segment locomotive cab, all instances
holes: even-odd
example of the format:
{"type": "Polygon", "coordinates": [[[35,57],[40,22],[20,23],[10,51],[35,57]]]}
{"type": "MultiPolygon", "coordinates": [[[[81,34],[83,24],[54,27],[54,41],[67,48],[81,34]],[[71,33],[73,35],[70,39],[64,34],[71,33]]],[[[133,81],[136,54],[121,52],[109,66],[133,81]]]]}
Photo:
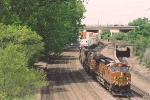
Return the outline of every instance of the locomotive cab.
{"type": "Polygon", "coordinates": [[[131,79],[131,75],[129,71],[129,66],[125,64],[120,62],[121,63],[117,63],[113,60],[109,58],[103,56],[103,57],[100,58],[100,59],[96,61],[96,66],[95,73],[93,77],[94,78],[107,88],[113,95],[122,95],[130,92],[131,79]]]}
{"type": "Polygon", "coordinates": [[[131,75],[129,71],[129,67],[131,67],[127,65],[122,63],[111,63],[107,65],[108,67],[109,72],[110,70],[110,74],[109,78],[110,76],[111,91],[121,93],[129,92],[130,91],[131,79],[131,75]]]}

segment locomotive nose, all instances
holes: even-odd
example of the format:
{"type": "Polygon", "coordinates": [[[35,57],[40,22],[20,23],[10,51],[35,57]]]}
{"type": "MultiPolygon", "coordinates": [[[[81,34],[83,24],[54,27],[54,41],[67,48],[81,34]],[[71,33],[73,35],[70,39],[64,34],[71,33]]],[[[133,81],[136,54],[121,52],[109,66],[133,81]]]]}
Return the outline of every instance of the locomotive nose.
{"type": "Polygon", "coordinates": [[[124,80],[126,79],[126,73],[122,72],[121,73],[119,79],[123,81],[124,80]]]}
{"type": "Polygon", "coordinates": [[[118,80],[119,86],[123,86],[129,84],[130,83],[128,79],[129,79],[126,72],[121,72],[119,77],[118,80]]]}
{"type": "Polygon", "coordinates": [[[125,72],[121,72],[120,75],[122,76],[126,76],[126,73],[125,72]]]}

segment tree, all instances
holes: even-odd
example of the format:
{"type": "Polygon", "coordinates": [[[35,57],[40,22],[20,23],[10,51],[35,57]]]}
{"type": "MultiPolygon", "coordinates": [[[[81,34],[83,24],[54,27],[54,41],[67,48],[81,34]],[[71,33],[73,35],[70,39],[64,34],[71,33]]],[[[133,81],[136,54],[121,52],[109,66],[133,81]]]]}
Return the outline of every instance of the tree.
{"type": "Polygon", "coordinates": [[[128,23],[129,26],[138,26],[144,24],[149,23],[150,21],[149,19],[144,17],[145,18],[140,18],[136,19],[131,22],[128,23]]]}
{"type": "Polygon", "coordinates": [[[108,39],[110,36],[111,35],[110,30],[102,30],[102,34],[101,35],[102,39],[108,39]]]}
{"type": "Polygon", "coordinates": [[[143,61],[145,62],[146,66],[146,67],[150,67],[150,48],[147,48],[144,54],[144,58],[143,61]]]}
{"type": "Polygon", "coordinates": [[[149,52],[147,51],[150,46],[150,22],[148,18],[145,18],[141,19],[143,18],[139,18],[135,20],[132,21],[134,22],[130,22],[129,25],[134,25],[139,27],[134,28],[136,29],[129,32],[128,33],[127,37],[129,38],[127,39],[126,40],[126,41],[133,44],[133,43],[137,45],[135,47],[134,49],[135,55],[139,56],[140,60],[140,62],[143,62],[144,61],[147,67],[148,65],[149,67],[149,63],[150,61],[148,60],[148,56],[144,55],[147,54],[149,54],[149,52]]]}
{"type": "Polygon", "coordinates": [[[1,36],[0,41],[0,46],[2,49],[6,49],[5,48],[8,43],[13,43],[14,45],[19,44],[21,44],[19,50],[21,51],[19,52],[24,52],[26,54],[26,58],[28,58],[28,63],[29,65],[33,65],[33,63],[37,62],[39,57],[40,57],[42,53],[44,50],[44,43],[42,41],[42,37],[40,36],[35,32],[31,31],[31,29],[26,27],[27,26],[17,26],[13,25],[13,26],[10,25],[6,26],[2,24],[0,24],[0,32],[1,30],[0,38],[1,36]]]}
{"type": "Polygon", "coordinates": [[[142,56],[145,51],[145,50],[148,46],[148,43],[147,38],[141,35],[138,35],[136,39],[136,48],[135,46],[136,55],[139,56],[141,55],[142,56]]]}
{"type": "Polygon", "coordinates": [[[118,32],[120,33],[117,33],[112,36],[111,35],[111,39],[122,40],[123,40],[127,37],[126,34],[127,33],[118,32]]]}
{"type": "Polygon", "coordinates": [[[34,69],[28,69],[27,65],[28,59],[27,59],[25,54],[21,52],[18,52],[18,47],[19,49],[20,45],[14,45],[11,43],[9,44],[8,44],[6,48],[0,50],[0,55],[1,53],[0,60],[1,60],[0,67],[1,78],[0,83],[0,98],[7,99],[11,99],[11,100],[17,97],[19,97],[24,98],[22,97],[33,95],[35,92],[35,88],[40,87],[38,86],[43,86],[45,83],[45,74],[34,69]]]}
{"type": "MultiPolygon", "coordinates": [[[[43,70],[38,70],[31,67],[29,63],[31,63],[31,61],[30,60],[35,58],[33,57],[37,57],[38,58],[44,47],[44,43],[42,42],[42,38],[30,29],[25,26],[10,26],[12,25],[5,26],[7,25],[0,24],[0,56],[1,63],[0,61],[0,73],[1,77],[0,84],[0,99],[4,99],[11,100],[17,98],[26,98],[26,97],[34,94],[35,92],[35,88],[44,86],[47,84],[46,79],[46,75],[43,70]]],[[[36,61],[34,59],[33,62],[32,63],[36,61]]]]}
{"type": "Polygon", "coordinates": [[[137,34],[143,35],[145,37],[149,37],[150,35],[150,23],[145,23],[147,24],[143,24],[136,28],[135,31],[139,32],[137,34]]]}
{"type": "Polygon", "coordinates": [[[85,11],[84,5],[82,0],[41,0],[14,0],[6,0],[4,1],[0,1],[1,3],[0,19],[2,23],[9,24],[22,25],[26,25],[30,27],[35,31],[42,37],[45,44],[45,54],[51,53],[53,52],[57,54],[61,53],[64,46],[72,41],[72,39],[76,38],[76,33],[78,33],[78,29],[82,26],[81,24],[81,20],[83,17],[84,19],[83,14],[85,11]]]}

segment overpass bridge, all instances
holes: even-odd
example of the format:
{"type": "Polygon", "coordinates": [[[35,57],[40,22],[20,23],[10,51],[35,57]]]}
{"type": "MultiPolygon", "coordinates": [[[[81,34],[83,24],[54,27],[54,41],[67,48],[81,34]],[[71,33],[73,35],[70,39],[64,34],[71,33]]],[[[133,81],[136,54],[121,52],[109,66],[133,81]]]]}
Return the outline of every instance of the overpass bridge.
{"type": "Polygon", "coordinates": [[[98,26],[86,26],[82,28],[84,29],[80,29],[80,31],[87,32],[91,32],[98,33],[98,38],[101,39],[101,36],[102,30],[110,30],[111,36],[114,34],[118,33],[119,32],[125,32],[126,33],[127,32],[136,29],[134,28],[138,26],[130,26],[116,25],[112,25],[108,26],[110,25],[104,26],[96,25],[98,26]]]}

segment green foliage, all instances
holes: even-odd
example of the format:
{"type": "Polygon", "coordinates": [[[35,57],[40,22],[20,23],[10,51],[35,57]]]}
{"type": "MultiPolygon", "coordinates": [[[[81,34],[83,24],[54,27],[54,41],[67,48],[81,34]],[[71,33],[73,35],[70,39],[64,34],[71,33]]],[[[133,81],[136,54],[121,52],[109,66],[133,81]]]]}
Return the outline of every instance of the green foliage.
{"type": "Polygon", "coordinates": [[[137,34],[135,30],[130,30],[132,31],[127,32],[127,37],[125,39],[126,42],[129,43],[135,44],[136,40],[135,42],[137,35],[137,34]]]}
{"type": "Polygon", "coordinates": [[[37,87],[40,87],[46,85],[46,75],[43,70],[38,70],[31,68],[31,65],[29,68],[29,63],[37,61],[33,58],[36,57],[38,58],[41,52],[43,51],[44,47],[44,43],[42,42],[42,38],[30,29],[24,26],[25,27],[19,26],[9,26],[11,25],[6,26],[2,24],[0,24],[0,61],[1,59],[0,66],[0,77],[1,75],[0,84],[0,99],[6,99],[11,100],[17,98],[23,98],[27,96],[28,95],[29,96],[34,94],[37,87]],[[32,61],[30,60],[33,59],[32,61]]]}
{"type": "Polygon", "coordinates": [[[139,18],[135,20],[132,21],[134,22],[130,22],[129,25],[134,25],[139,27],[134,28],[136,29],[127,33],[128,34],[127,37],[129,37],[125,40],[128,42],[133,44],[133,43],[137,45],[135,46],[134,51],[135,55],[139,56],[140,58],[140,62],[145,62],[146,66],[150,66],[150,62],[149,64],[150,61],[149,56],[145,55],[146,54],[150,55],[149,54],[148,50],[147,52],[146,49],[150,47],[150,22],[148,18],[145,18],[141,19],[143,18],[139,18]]]}
{"type": "Polygon", "coordinates": [[[140,18],[136,19],[131,22],[128,23],[129,26],[138,26],[144,24],[149,23],[150,21],[149,19],[144,17],[145,18],[140,18]]]}
{"type": "Polygon", "coordinates": [[[1,85],[0,90],[1,98],[12,98],[10,99],[17,97],[21,97],[21,98],[27,95],[32,95],[34,94],[37,87],[45,85],[45,76],[44,72],[33,69],[28,69],[27,65],[28,59],[24,53],[20,51],[19,53],[18,49],[20,48],[20,45],[15,45],[11,43],[7,44],[5,49],[1,49],[0,52],[0,61],[1,59],[0,68],[0,72],[1,76],[0,85],[1,85]]]}
{"type": "Polygon", "coordinates": [[[49,0],[31,0],[33,1],[25,0],[27,1],[21,0],[16,0],[12,2],[8,0],[4,0],[6,1],[0,1],[1,3],[0,19],[2,23],[9,24],[22,25],[26,25],[32,28],[32,30],[36,31],[42,37],[45,44],[45,54],[54,52],[55,53],[61,53],[64,46],[72,41],[76,38],[76,34],[81,26],[81,21],[84,17],[83,14],[85,11],[85,9],[83,3],[85,1],[86,3],[86,0],[49,0]]]}
{"type": "MultiPolygon", "coordinates": [[[[136,39],[136,45],[134,51],[135,49],[135,55],[140,56],[141,59],[142,59],[144,53],[148,45],[147,38],[142,36],[143,35],[138,35],[136,39]]],[[[143,60],[141,60],[141,61],[142,61],[143,60]]]]}
{"type": "Polygon", "coordinates": [[[121,33],[117,33],[110,37],[110,39],[112,39],[115,40],[113,39],[118,40],[123,40],[127,37],[126,34],[127,33],[123,33],[119,32],[121,33]]]}
{"type": "Polygon", "coordinates": [[[124,33],[119,33],[116,35],[116,39],[119,40],[124,40],[124,39],[126,36],[126,34],[124,33]]]}
{"type": "Polygon", "coordinates": [[[147,48],[144,54],[144,56],[143,60],[145,63],[146,67],[150,67],[150,48],[147,48]]]}
{"type": "Polygon", "coordinates": [[[38,59],[41,55],[41,52],[44,51],[44,43],[42,41],[42,37],[36,34],[38,33],[31,31],[31,29],[30,29],[25,26],[24,27],[20,26],[5,26],[2,24],[0,24],[0,44],[1,48],[5,48],[7,46],[5,45],[9,43],[18,44],[22,44],[19,49],[20,51],[25,53],[26,54],[26,58],[30,59],[29,60],[29,64],[33,64],[33,63],[38,61],[38,59]]]}
{"type": "Polygon", "coordinates": [[[135,30],[137,33],[138,34],[143,35],[145,37],[149,37],[150,35],[150,23],[145,23],[147,24],[143,24],[136,28],[135,30]]]}
{"type": "Polygon", "coordinates": [[[110,36],[111,35],[110,30],[102,30],[101,38],[104,39],[108,39],[110,36]]]}
{"type": "Polygon", "coordinates": [[[37,61],[42,52],[44,52],[44,54],[48,54],[52,53],[59,54],[61,53],[64,46],[77,38],[77,34],[80,27],[82,27],[81,21],[84,17],[83,14],[85,10],[83,3],[88,0],[0,0],[0,22],[6,25],[0,24],[0,52],[1,56],[0,57],[1,61],[0,66],[0,73],[1,77],[0,84],[0,98],[5,99],[9,99],[11,100],[15,98],[19,99],[19,98],[34,94],[34,88],[42,86],[46,84],[45,80],[45,75],[42,70],[38,70],[31,68],[32,64],[37,61]]]}

